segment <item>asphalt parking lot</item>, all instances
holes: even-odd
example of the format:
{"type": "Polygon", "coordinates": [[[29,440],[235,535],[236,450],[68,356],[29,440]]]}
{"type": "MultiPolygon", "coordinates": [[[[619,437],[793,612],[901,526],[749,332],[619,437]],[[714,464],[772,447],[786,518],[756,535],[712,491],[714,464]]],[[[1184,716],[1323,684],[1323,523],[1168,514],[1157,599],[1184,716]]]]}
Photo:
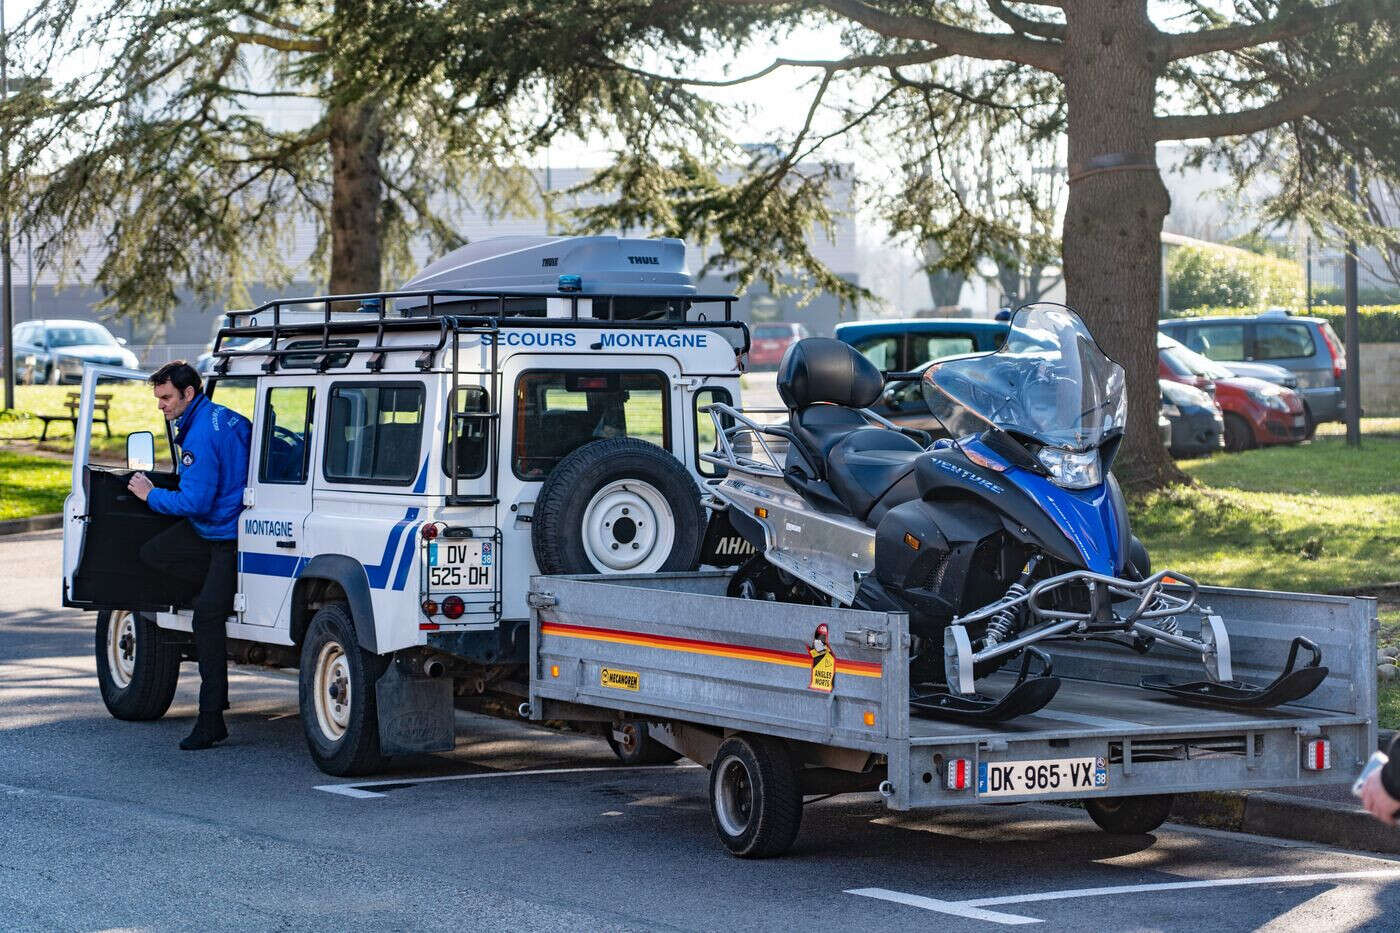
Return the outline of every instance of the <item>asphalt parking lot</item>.
{"type": "Polygon", "coordinates": [[[134,725],[109,718],[96,692],[90,616],[58,608],[58,532],[0,537],[0,927],[8,929],[422,929],[426,928],[617,929],[963,928],[1033,924],[1084,929],[1393,929],[1400,906],[1400,861],[1296,843],[1169,825],[1151,835],[1109,837],[1074,807],[982,807],[913,814],[889,813],[875,795],[811,803],[793,853],[779,860],[746,863],[725,855],[709,825],[703,768],[623,769],[599,739],[462,714],[457,749],[358,783],[332,779],[314,769],[304,749],[293,674],[239,668],[232,677],[231,739],[211,752],[187,753],[175,748],[194,715],[195,670],[187,664],[175,705],[163,721],[134,725]]]}

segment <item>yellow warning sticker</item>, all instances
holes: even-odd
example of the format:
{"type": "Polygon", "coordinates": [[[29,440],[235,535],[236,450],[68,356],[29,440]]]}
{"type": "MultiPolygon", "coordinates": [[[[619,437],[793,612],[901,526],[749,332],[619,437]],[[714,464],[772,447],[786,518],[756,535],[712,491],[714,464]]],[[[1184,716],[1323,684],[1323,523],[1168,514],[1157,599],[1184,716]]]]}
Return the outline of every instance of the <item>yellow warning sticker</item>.
{"type": "Polygon", "coordinates": [[[638,672],[628,671],[603,667],[601,671],[601,686],[608,688],[619,689],[631,691],[639,691],[640,685],[640,676],[638,672]]]}
{"type": "Polygon", "coordinates": [[[809,689],[825,692],[833,691],[836,663],[836,659],[833,653],[828,649],[819,651],[814,648],[809,650],[812,660],[809,689]]]}

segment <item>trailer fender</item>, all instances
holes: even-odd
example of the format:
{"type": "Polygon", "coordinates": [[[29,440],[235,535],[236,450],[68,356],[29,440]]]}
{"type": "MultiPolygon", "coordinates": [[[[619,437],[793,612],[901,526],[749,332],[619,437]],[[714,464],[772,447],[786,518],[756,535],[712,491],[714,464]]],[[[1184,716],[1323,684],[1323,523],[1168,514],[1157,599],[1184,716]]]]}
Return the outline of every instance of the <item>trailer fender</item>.
{"type": "Polygon", "coordinates": [[[336,584],[342,591],[351,611],[357,640],[360,647],[372,653],[378,654],[372,602],[367,574],[359,561],[346,555],[322,554],[311,559],[298,577],[293,589],[291,608],[291,637],[294,642],[301,642],[311,618],[307,605],[327,583],[336,584]]]}

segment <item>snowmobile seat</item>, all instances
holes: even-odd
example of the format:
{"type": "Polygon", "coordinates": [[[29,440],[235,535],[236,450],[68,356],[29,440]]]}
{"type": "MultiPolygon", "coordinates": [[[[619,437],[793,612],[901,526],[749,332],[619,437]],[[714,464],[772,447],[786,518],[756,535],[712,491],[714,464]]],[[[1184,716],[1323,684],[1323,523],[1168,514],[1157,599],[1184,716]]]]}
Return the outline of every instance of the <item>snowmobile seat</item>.
{"type": "Polygon", "coordinates": [[[894,486],[914,471],[916,459],[925,452],[918,442],[899,432],[882,428],[870,428],[849,433],[832,447],[827,459],[828,479],[832,488],[855,517],[864,521],[876,503],[894,486]]]}
{"type": "Polygon", "coordinates": [[[825,479],[826,457],[837,442],[851,432],[872,427],[858,410],[874,403],[883,389],[884,381],[878,369],[850,345],[832,338],[806,338],[791,344],[780,362],[776,380],[777,389],[790,414],[789,423],[806,459],[822,474],[818,479],[825,479]]]}

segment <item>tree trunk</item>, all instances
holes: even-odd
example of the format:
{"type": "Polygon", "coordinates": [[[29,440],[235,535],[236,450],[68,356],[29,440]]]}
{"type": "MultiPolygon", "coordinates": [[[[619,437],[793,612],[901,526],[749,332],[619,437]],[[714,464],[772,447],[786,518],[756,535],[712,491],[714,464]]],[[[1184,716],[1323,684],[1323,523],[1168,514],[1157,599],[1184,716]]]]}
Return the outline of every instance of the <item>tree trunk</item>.
{"type": "Polygon", "coordinates": [[[330,215],[331,250],[329,290],[331,294],[350,294],[379,291],[381,287],[381,205],[383,192],[379,161],[384,141],[384,133],[377,105],[370,101],[336,106],[331,110],[329,141],[332,164],[332,191],[330,215]]]}
{"type": "Polygon", "coordinates": [[[1150,43],[1153,29],[1146,14],[1146,0],[1071,0],[1064,4],[1067,23],[1064,78],[1068,110],[1069,192],[1063,230],[1063,264],[1068,303],[1080,313],[1105,352],[1124,367],[1127,376],[1128,404],[1126,435],[1113,471],[1124,485],[1138,490],[1185,480],[1160,442],[1156,426],[1160,405],[1156,340],[1160,290],[1160,233],[1171,202],[1155,162],[1153,123],[1158,68],[1150,43]]]}
{"type": "Polygon", "coordinates": [[[928,273],[928,280],[931,294],[932,304],[938,308],[954,306],[959,305],[961,292],[966,277],[960,272],[941,270],[928,273]]]}

